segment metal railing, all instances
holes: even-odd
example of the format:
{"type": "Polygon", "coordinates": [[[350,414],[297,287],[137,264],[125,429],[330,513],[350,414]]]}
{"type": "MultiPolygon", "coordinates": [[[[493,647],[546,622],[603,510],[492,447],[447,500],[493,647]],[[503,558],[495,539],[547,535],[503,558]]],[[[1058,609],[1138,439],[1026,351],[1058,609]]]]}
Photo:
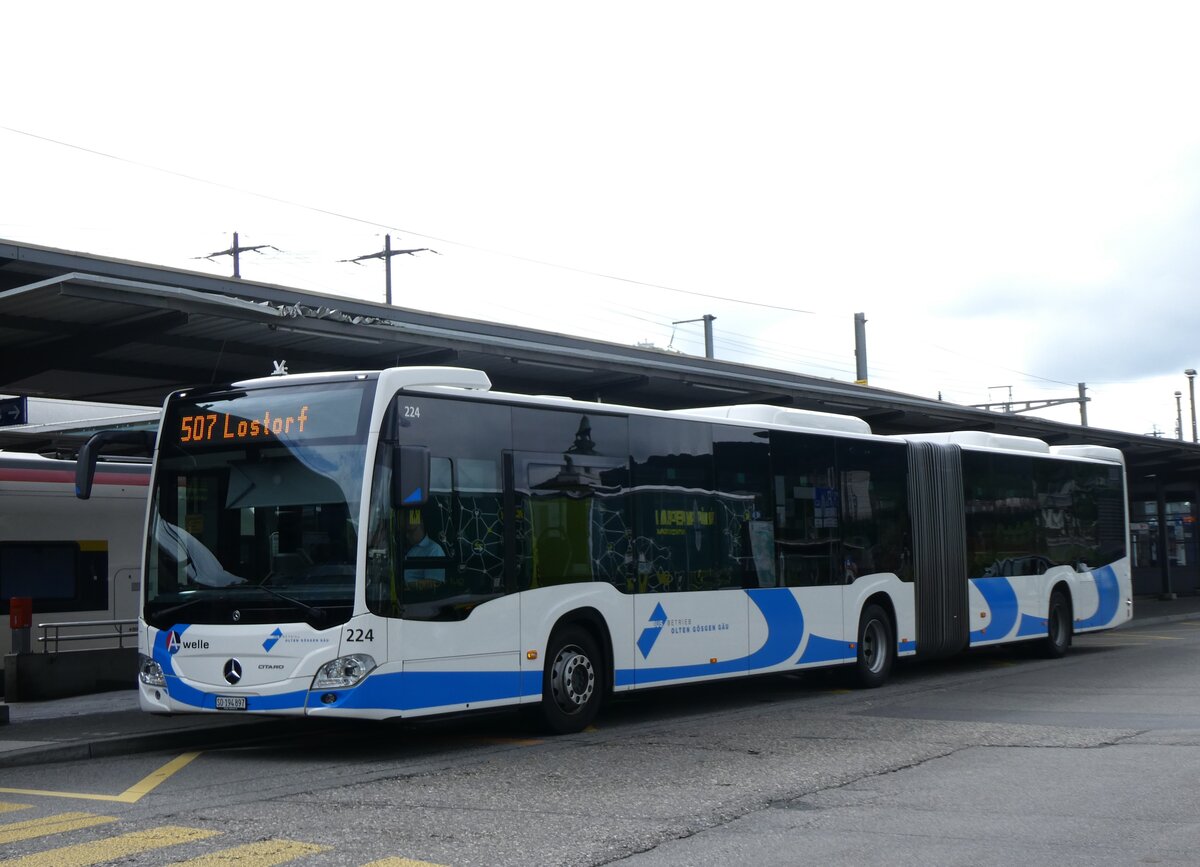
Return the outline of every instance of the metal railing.
{"type": "MultiPolygon", "coordinates": [[[[117,647],[122,649],[126,647],[126,639],[130,642],[129,646],[136,647],[137,641],[137,620],[118,620],[68,621],[49,623],[38,623],[37,627],[41,633],[37,640],[44,653],[60,653],[60,643],[67,643],[89,641],[115,642],[117,647]],[[90,630],[79,634],[70,631],[75,629],[90,630]]],[[[68,650],[85,650],[96,649],[92,648],[68,648],[68,650]]]]}

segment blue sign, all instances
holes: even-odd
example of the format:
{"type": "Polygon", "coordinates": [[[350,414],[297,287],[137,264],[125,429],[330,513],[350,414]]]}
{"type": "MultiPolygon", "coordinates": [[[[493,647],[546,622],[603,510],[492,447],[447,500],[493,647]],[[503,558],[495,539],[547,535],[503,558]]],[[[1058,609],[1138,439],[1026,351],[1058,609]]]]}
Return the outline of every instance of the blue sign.
{"type": "Polygon", "coordinates": [[[28,423],[28,401],[26,396],[0,399],[0,426],[6,426],[23,425],[28,423]]]}

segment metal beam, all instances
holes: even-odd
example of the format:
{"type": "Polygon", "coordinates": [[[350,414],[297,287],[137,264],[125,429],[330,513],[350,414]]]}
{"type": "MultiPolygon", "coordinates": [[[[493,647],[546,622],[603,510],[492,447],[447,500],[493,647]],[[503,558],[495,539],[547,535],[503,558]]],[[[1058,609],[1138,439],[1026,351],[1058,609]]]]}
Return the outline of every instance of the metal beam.
{"type": "MultiPolygon", "coordinates": [[[[188,314],[176,311],[156,311],[128,318],[117,325],[98,328],[82,328],[47,342],[12,350],[0,350],[0,367],[7,382],[17,382],[49,370],[64,369],[94,369],[97,355],[124,346],[146,333],[169,331],[188,322],[188,314]]],[[[147,372],[143,364],[142,376],[147,372]]]]}

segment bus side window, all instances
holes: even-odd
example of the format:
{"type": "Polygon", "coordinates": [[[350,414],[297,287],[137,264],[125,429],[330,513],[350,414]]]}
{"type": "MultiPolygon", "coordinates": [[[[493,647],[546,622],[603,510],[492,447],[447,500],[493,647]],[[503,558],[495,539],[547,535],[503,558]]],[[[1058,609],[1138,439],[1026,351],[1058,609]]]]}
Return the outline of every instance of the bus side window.
{"type": "Polygon", "coordinates": [[[630,536],[628,513],[628,422],[624,416],[552,409],[513,408],[514,478],[513,554],[518,589],[579,582],[606,581],[624,590],[629,586],[630,536]]]}
{"type": "Polygon", "coordinates": [[[106,542],[41,541],[37,542],[0,542],[0,613],[7,613],[9,600],[14,597],[28,597],[33,599],[34,611],[38,613],[101,610],[108,606],[108,548],[106,542]]]}
{"type": "MultiPolygon", "coordinates": [[[[431,450],[428,500],[418,508],[399,509],[389,513],[386,522],[372,517],[373,524],[387,524],[387,545],[369,542],[370,598],[377,599],[377,606],[409,620],[448,621],[467,619],[476,607],[508,591],[505,579],[503,492],[501,458],[510,443],[510,407],[461,400],[406,396],[412,410],[395,429],[399,443],[426,446],[431,450]]],[[[378,478],[373,502],[388,490],[378,478]]],[[[388,456],[382,455],[381,466],[388,464],[388,456]]]]}
{"type": "Polygon", "coordinates": [[[733,427],[713,426],[713,447],[716,469],[719,546],[717,564],[721,587],[773,587],[777,585],[774,550],[774,530],[769,512],[770,492],[770,456],[766,432],[733,427]]]}
{"type": "Polygon", "coordinates": [[[523,589],[570,583],[605,581],[622,588],[628,583],[629,537],[626,515],[628,468],[621,459],[563,454],[515,453],[514,458],[517,481],[517,538],[519,550],[519,586],[523,589]]]}
{"type": "Polygon", "coordinates": [[[715,489],[711,424],[639,416],[629,419],[632,464],[633,508],[636,522],[635,548],[636,592],[671,592],[693,590],[716,590],[732,582],[718,546],[718,511],[723,507],[715,489]]]}
{"type": "Polygon", "coordinates": [[[844,579],[844,565],[841,554],[840,495],[836,473],[835,442],[832,438],[773,431],[771,437],[775,507],[776,554],[780,583],[785,586],[810,586],[840,584],[844,579]]]}
{"type": "Polygon", "coordinates": [[[848,441],[840,443],[838,456],[842,496],[843,567],[847,583],[863,575],[891,572],[904,580],[911,580],[910,557],[906,549],[905,529],[908,525],[907,492],[907,449],[900,445],[848,441]]]}

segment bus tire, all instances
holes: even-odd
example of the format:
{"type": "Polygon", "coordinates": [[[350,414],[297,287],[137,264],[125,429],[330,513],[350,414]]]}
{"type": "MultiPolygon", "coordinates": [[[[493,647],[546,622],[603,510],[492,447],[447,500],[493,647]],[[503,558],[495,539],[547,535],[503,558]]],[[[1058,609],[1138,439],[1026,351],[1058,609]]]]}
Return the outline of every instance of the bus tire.
{"type": "Polygon", "coordinates": [[[1039,643],[1038,648],[1042,657],[1054,659],[1060,658],[1065,655],[1071,644],[1073,631],[1071,604],[1067,596],[1060,590],[1054,590],[1050,597],[1047,616],[1047,634],[1039,643]]]}
{"type": "Polygon", "coordinates": [[[556,734],[567,734],[581,731],[593,721],[600,707],[604,686],[603,658],[592,636],[580,626],[568,626],[553,633],[549,643],[543,677],[543,693],[541,705],[541,717],[546,730],[556,734]]]}
{"type": "Polygon", "coordinates": [[[893,624],[887,612],[878,604],[869,604],[862,612],[858,631],[857,652],[854,673],[855,684],[862,689],[877,688],[887,681],[896,656],[896,647],[893,624]]]}

